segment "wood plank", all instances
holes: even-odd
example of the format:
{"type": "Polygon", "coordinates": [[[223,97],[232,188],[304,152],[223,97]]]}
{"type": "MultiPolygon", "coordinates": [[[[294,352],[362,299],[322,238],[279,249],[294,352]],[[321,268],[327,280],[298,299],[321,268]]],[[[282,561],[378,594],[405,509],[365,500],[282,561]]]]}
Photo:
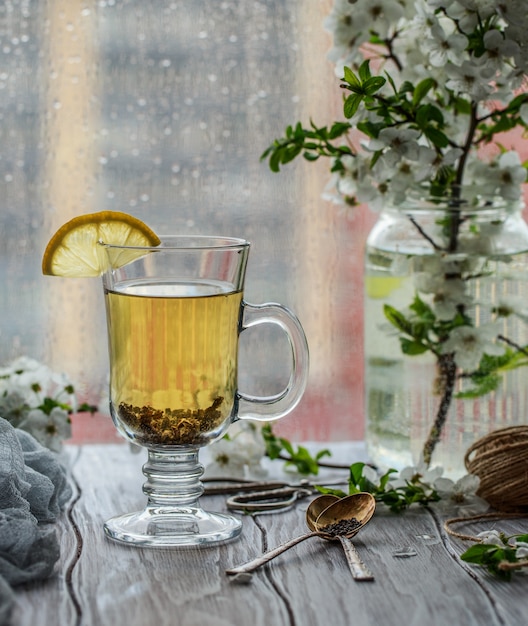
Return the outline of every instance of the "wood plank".
{"type": "MultiPolygon", "coordinates": [[[[518,625],[528,623],[526,601],[521,599],[526,597],[528,581],[527,573],[518,573],[513,576],[511,581],[507,582],[501,581],[487,572],[484,568],[467,564],[468,569],[473,573],[490,595],[491,599],[496,605],[498,614],[504,619],[504,623],[518,625]]],[[[476,536],[479,532],[496,529],[510,536],[515,534],[528,533],[528,516],[517,519],[500,519],[458,524],[455,529],[469,535],[476,536]]],[[[457,556],[461,554],[473,543],[448,536],[449,546],[457,556]]]]}
{"type": "MultiPolygon", "coordinates": [[[[420,509],[405,513],[405,518],[377,512],[373,520],[354,541],[359,552],[376,577],[375,583],[355,583],[352,579],[339,545],[315,539],[311,544],[300,544],[295,554],[284,555],[282,562],[276,561],[269,564],[270,574],[278,590],[288,597],[292,612],[302,624],[313,625],[324,623],[343,625],[358,623],[368,626],[403,624],[427,624],[442,626],[451,623],[461,626],[482,624],[493,625],[502,623],[489,597],[469,574],[458,565],[445,549],[433,519],[420,509]],[[411,546],[417,555],[404,559],[393,557],[394,551],[411,546]]],[[[267,532],[273,542],[287,538],[289,530],[277,517],[266,522],[267,532]]]]}
{"type": "MultiPolygon", "coordinates": [[[[126,445],[84,446],[73,465],[73,472],[83,491],[73,510],[72,521],[82,533],[82,550],[71,576],[72,588],[68,587],[66,572],[75,557],[76,545],[72,524],[66,516],[58,525],[64,543],[58,575],[53,580],[19,592],[13,625],[88,625],[126,624],[132,626],[150,624],[185,626],[319,626],[326,623],[335,626],[397,626],[401,624],[514,626],[525,622],[524,600],[527,577],[518,575],[512,584],[500,582],[457,558],[468,544],[448,538],[442,528],[441,516],[418,507],[398,516],[379,508],[370,524],[353,540],[359,552],[376,577],[375,582],[354,582],[339,543],[315,538],[299,544],[255,573],[250,584],[238,584],[225,576],[224,569],[239,564],[296,535],[307,531],[304,516],[309,500],[302,501],[289,512],[243,517],[243,531],[240,539],[216,547],[163,550],[131,548],[106,540],[102,528],[104,520],[118,513],[142,508],[145,500],[141,490],[144,455],[131,454],[126,445]],[[415,555],[400,559],[394,554],[403,550],[415,555]],[[76,602],[83,613],[77,617],[76,602]]],[[[226,511],[223,496],[207,497],[201,501],[210,510],[226,511]]],[[[520,531],[514,520],[511,527],[520,531]]]]}
{"type": "MultiPolygon", "coordinates": [[[[131,626],[138,624],[232,625],[241,624],[250,617],[251,623],[262,624],[282,624],[286,615],[283,606],[277,602],[273,588],[264,580],[250,591],[233,586],[227,579],[223,571],[235,547],[245,546],[245,552],[259,544],[258,529],[252,524],[245,524],[241,540],[216,547],[167,550],[138,549],[111,542],[103,536],[102,525],[105,519],[117,513],[141,508],[145,503],[141,488],[143,480],[140,468],[144,457],[128,455],[125,460],[121,449],[116,454],[112,446],[103,459],[95,449],[84,450],[82,461],[75,469],[77,475],[84,476],[83,484],[84,496],[76,511],[83,531],[85,547],[75,574],[75,580],[83,610],[83,622],[92,625],[119,623],[131,626]],[[255,616],[255,592],[265,610],[255,616]],[[99,468],[97,474],[89,471],[90,466],[99,468]]],[[[223,498],[210,499],[211,509],[223,509],[223,498]]]]}

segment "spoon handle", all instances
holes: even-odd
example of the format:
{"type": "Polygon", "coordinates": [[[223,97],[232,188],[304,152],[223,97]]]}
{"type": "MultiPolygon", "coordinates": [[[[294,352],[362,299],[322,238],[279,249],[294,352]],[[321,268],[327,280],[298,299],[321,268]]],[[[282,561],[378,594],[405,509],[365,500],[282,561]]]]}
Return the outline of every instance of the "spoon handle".
{"type": "Polygon", "coordinates": [[[239,566],[225,570],[225,574],[232,575],[243,573],[249,573],[257,569],[297,544],[309,538],[318,536],[318,532],[310,532],[292,539],[267,552],[259,557],[239,566]]]}
{"type": "Polygon", "coordinates": [[[339,536],[339,539],[344,550],[353,578],[358,581],[374,581],[374,576],[369,569],[361,559],[354,545],[350,539],[344,536],[339,536]]]}

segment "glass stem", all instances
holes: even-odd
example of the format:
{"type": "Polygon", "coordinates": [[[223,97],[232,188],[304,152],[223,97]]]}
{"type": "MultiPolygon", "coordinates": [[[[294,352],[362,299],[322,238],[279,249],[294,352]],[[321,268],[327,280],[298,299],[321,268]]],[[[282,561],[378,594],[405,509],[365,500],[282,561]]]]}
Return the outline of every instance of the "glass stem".
{"type": "Polygon", "coordinates": [[[143,468],[143,472],[147,479],[143,486],[143,491],[148,499],[148,506],[179,508],[199,507],[197,502],[204,490],[200,478],[205,470],[198,460],[199,448],[187,448],[180,450],[163,450],[157,449],[148,449],[148,459],[143,468]]]}

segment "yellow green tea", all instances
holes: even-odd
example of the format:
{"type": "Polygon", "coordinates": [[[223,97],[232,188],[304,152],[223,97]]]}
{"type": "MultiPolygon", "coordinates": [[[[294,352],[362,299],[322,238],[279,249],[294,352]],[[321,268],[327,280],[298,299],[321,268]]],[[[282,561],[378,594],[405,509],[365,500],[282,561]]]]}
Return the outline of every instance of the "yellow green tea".
{"type": "Polygon", "coordinates": [[[231,415],[235,395],[238,351],[238,331],[242,294],[221,283],[198,282],[184,283],[143,281],[122,282],[115,291],[106,291],[110,358],[112,363],[110,389],[113,417],[117,425],[141,444],[204,445],[219,434],[231,415]]]}

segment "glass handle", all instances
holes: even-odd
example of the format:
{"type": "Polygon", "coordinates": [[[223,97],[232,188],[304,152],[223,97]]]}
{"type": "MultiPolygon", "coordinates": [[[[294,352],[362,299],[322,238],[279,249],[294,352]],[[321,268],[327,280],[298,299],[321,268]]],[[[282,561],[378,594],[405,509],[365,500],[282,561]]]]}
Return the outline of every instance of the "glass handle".
{"type": "Polygon", "coordinates": [[[280,304],[270,303],[255,305],[243,302],[243,311],[241,332],[249,328],[262,324],[276,324],[286,333],[292,353],[292,367],[288,384],[282,392],[271,396],[254,396],[237,391],[238,408],[235,419],[251,419],[265,421],[276,420],[292,411],[299,402],[303,394],[307,384],[309,368],[309,353],[307,340],[303,329],[297,317],[289,310],[280,304]]]}

